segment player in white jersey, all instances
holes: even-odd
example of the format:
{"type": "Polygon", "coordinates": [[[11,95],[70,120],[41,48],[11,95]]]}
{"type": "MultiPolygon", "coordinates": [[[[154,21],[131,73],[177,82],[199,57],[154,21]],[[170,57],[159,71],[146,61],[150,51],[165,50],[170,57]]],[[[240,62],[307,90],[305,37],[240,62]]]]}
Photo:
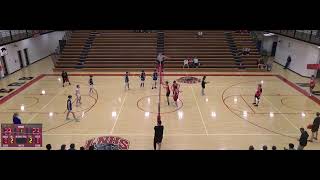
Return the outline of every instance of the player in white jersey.
{"type": "Polygon", "coordinates": [[[76,106],[80,106],[78,105],[82,104],[81,101],[80,86],[81,85],[77,85],[76,88],[76,93],[75,91],[76,99],[76,106]]]}

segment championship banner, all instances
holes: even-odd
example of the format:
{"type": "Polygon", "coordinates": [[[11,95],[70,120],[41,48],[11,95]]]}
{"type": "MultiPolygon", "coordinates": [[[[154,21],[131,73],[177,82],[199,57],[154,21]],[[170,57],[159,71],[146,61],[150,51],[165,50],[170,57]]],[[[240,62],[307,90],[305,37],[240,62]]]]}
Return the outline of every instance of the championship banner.
{"type": "Polygon", "coordinates": [[[320,64],[307,64],[307,69],[320,69],[320,64]]]}

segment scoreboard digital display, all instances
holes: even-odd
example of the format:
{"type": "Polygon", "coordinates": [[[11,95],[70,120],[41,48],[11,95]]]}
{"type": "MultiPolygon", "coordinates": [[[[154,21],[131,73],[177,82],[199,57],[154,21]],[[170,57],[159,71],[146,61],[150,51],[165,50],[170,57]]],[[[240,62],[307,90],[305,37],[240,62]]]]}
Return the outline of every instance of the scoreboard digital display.
{"type": "Polygon", "coordinates": [[[1,124],[1,146],[4,147],[42,147],[42,124],[1,124]]]}

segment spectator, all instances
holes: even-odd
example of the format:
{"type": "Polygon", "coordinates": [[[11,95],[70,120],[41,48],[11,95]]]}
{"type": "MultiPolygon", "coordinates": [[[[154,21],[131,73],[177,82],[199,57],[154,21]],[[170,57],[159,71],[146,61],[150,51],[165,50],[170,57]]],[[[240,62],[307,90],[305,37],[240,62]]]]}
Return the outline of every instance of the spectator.
{"type": "Polygon", "coordinates": [[[21,124],[21,118],[20,118],[18,113],[14,113],[13,116],[13,124],[21,124]]]}
{"type": "Polygon", "coordinates": [[[287,61],[285,65],[284,69],[287,69],[289,66],[291,62],[291,56],[288,56],[287,61]]]}
{"type": "Polygon", "coordinates": [[[276,146],[272,146],[272,150],[277,150],[276,146]]]}
{"type": "Polygon", "coordinates": [[[254,150],[254,149],[253,145],[250,145],[249,148],[249,150],[254,150]]]}
{"type": "Polygon", "coordinates": [[[271,71],[272,69],[272,65],[273,61],[270,59],[268,59],[267,63],[266,67],[267,65],[267,71],[271,71]]]}
{"type": "Polygon", "coordinates": [[[313,139],[317,140],[318,132],[320,124],[320,114],[318,111],[316,114],[316,117],[313,122],[311,130],[312,132],[311,140],[309,141],[313,142],[313,139]]]}
{"type": "Polygon", "coordinates": [[[91,145],[89,148],[89,150],[94,150],[94,145],[91,145]]]}
{"type": "Polygon", "coordinates": [[[81,145],[80,150],[84,150],[86,149],[82,146],[81,145]]]}
{"type": "Polygon", "coordinates": [[[285,148],[283,149],[286,150],[295,150],[294,145],[295,144],[290,143],[289,145],[289,149],[285,148]]]}
{"type": "Polygon", "coordinates": [[[187,57],[184,61],[183,68],[186,66],[189,68],[189,61],[187,57]]]}
{"type": "Polygon", "coordinates": [[[202,31],[198,31],[197,34],[197,38],[199,38],[203,37],[203,32],[202,31]]]}
{"type": "Polygon", "coordinates": [[[303,150],[307,145],[307,143],[309,135],[307,132],[307,131],[304,130],[304,128],[300,128],[301,135],[299,140],[299,145],[297,149],[298,150],[303,150]]]}
{"type": "Polygon", "coordinates": [[[47,150],[51,150],[52,148],[51,144],[47,144],[46,147],[47,150]]]}
{"type": "Polygon", "coordinates": [[[71,145],[70,143],[70,147],[69,150],[77,150],[75,148],[75,144],[73,142],[71,145]]]}
{"type": "Polygon", "coordinates": [[[266,145],[265,144],[262,148],[262,150],[267,150],[268,149],[266,145]]]}
{"type": "Polygon", "coordinates": [[[164,64],[164,61],[169,58],[161,53],[159,53],[157,57],[156,61],[159,66],[163,68],[164,64]]]}
{"type": "Polygon", "coordinates": [[[164,128],[162,124],[161,126],[161,121],[158,121],[157,124],[158,125],[154,127],[154,140],[153,147],[154,145],[154,150],[156,150],[156,146],[158,145],[158,150],[162,149],[161,148],[161,145],[163,137],[163,132],[164,128]]]}
{"type": "Polygon", "coordinates": [[[258,69],[264,69],[264,65],[265,66],[262,58],[260,58],[256,61],[259,61],[257,62],[258,64],[258,69]]]}
{"type": "Polygon", "coordinates": [[[62,143],[60,151],[61,150],[66,150],[66,146],[67,145],[63,144],[62,143]]]}
{"type": "Polygon", "coordinates": [[[198,68],[199,64],[200,65],[199,61],[197,57],[194,57],[193,60],[193,66],[197,68],[198,68]]]}

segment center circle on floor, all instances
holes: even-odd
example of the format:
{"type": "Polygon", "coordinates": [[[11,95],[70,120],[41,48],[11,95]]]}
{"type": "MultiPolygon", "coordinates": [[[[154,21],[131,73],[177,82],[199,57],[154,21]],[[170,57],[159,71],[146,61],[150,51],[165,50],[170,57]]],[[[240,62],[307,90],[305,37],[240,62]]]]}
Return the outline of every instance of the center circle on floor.
{"type": "MultiPolygon", "coordinates": [[[[137,104],[138,109],[143,110],[141,111],[157,114],[158,112],[158,102],[159,96],[157,95],[148,95],[150,96],[145,96],[138,99],[137,104]]],[[[177,100],[178,104],[178,108],[175,104],[173,100],[172,95],[169,96],[169,102],[170,104],[168,105],[166,96],[165,95],[161,95],[160,110],[160,114],[164,114],[171,113],[175,112],[179,110],[183,107],[183,101],[180,99],[177,100]]]]}

